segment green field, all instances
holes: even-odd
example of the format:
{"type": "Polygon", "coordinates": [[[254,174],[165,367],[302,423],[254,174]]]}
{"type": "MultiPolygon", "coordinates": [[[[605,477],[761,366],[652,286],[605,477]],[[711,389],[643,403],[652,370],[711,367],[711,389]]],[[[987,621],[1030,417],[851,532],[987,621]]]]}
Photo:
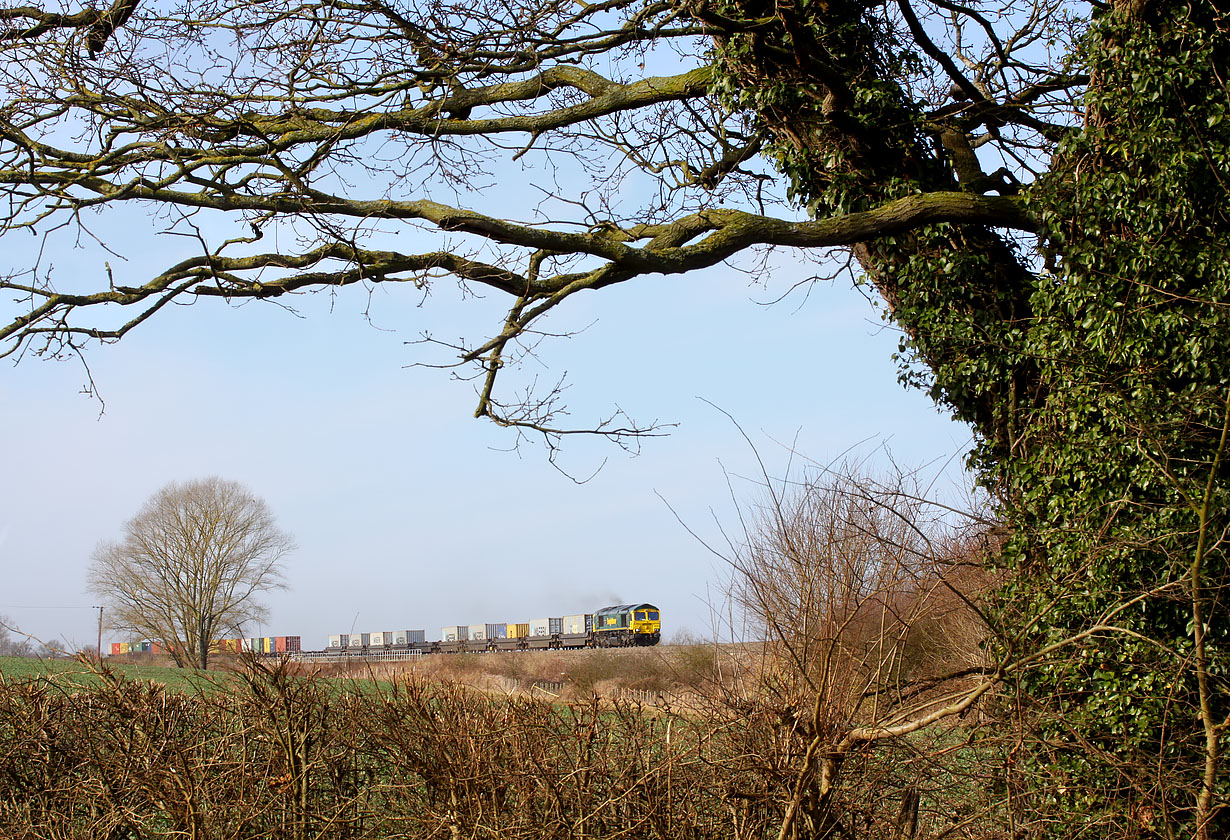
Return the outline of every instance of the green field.
{"type": "MultiPolygon", "coordinates": [[[[93,667],[74,660],[9,657],[0,657],[0,680],[18,680],[42,678],[70,685],[86,686],[99,684],[100,680],[93,667]]],[[[160,683],[171,689],[181,690],[210,688],[229,683],[233,677],[222,671],[203,673],[155,665],[114,664],[108,663],[104,666],[130,680],[142,680],[160,683]]]]}

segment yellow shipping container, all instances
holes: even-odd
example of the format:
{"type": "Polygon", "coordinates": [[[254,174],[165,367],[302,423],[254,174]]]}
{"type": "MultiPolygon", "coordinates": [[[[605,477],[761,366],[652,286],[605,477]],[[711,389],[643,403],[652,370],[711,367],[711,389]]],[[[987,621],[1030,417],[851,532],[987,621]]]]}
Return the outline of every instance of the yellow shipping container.
{"type": "Polygon", "coordinates": [[[507,638],[523,638],[529,636],[529,625],[527,621],[526,623],[511,623],[507,625],[507,638]]]}

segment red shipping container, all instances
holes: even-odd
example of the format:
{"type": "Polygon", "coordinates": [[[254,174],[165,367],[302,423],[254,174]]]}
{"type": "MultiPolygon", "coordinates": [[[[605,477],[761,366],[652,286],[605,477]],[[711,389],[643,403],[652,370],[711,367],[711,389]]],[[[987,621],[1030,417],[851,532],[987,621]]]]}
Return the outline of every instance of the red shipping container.
{"type": "Polygon", "coordinates": [[[279,653],[283,653],[287,651],[287,637],[283,636],[274,637],[275,647],[275,652],[279,653]]]}
{"type": "Polygon", "coordinates": [[[116,656],[121,654],[121,643],[111,643],[111,655],[116,656]]]}

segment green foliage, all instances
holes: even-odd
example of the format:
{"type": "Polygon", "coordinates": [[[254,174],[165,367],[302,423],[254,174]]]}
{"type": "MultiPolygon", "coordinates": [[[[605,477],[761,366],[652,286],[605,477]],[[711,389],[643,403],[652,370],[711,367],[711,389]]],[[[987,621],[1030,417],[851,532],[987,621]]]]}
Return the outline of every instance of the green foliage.
{"type": "MultiPolygon", "coordinates": [[[[974,226],[937,225],[860,245],[860,262],[904,332],[902,376],[972,425],[978,437],[971,459],[1013,533],[1001,559],[1008,582],[998,596],[996,656],[1028,664],[1019,674],[1017,711],[1031,734],[1032,808],[1043,833],[1131,836],[1194,836],[1199,797],[1223,805],[1230,797],[1225,771],[1207,761],[1210,738],[1225,753],[1230,641],[1222,598],[1230,581],[1221,542],[1230,506],[1230,477],[1222,444],[1230,388],[1230,67],[1230,19],[1212,3],[1202,0],[1119,7],[1096,18],[1067,66],[1089,73],[1085,124],[1062,143],[1048,173],[1024,193],[1043,230],[1041,268],[1003,236],[974,226]],[[1202,791],[1209,766],[1216,780],[1202,791]]],[[[777,159],[797,199],[818,215],[864,207],[913,191],[956,188],[943,155],[918,139],[929,130],[903,92],[885,81],[913,58],[886,39],[875,40],[875,11],[855,3],[827,15],[799,13],[802,20],[726,38],[719,50],[732,98],[775,131],[777,159]],[[820,107],[832,87],[819,72],[798,85],[783,56],[808,39],[824,46],[856,96],[839,121],[820,107]]],[[[1230,834],[1230,808],[1206,810],[1211,834],[1230,834]]]]}
{"type": "MultiPolygon", "coordinates": [[[[1029,695],[1058,699],[1043,727],[1051,747],[1038,758],[1059,781],[1055,803],[1090,820],[1113,824],[1125,801],[1143,808],[1139,832],[1191,832],[1193,793],[1200,788],[1205,762],[1193,646],[1193,601],[1209,616],[1206,658],[1213,679],[1212,716],[1221,721],[1230,709],[1224,677],[1230,661],[1230,638],[1217,601],[1228,571],[1220,546],[1200,547],[1200,533],[1221,533],[1230,486],[1219,442],[1230,384],[1230,239],[1226,62],[1230,49],[1225,16],[1202,4],[1175,4],[1150,21],[1107,15],[1086,40],[1086,56],[1094,83],[1087,96],[1089,124],[1063,147],[1057,164],[1032,197],[1058,260],[1057,272],[1038,284],[1031,299],[1037,316],[1025,340],[1049,387],[1046,400],[1029,420],[1028,457],[998,464],[1017,528],[1011,559],[1023,575],[1009,592],[1011,608],[1033,622],[1031,646],[1055,642],[1104,617],[1118,629],[1025,676],[1029,695]],[[1210,518],[1200,518],[1207,495],[1210,518]],[[1154,768],[1166,768],[1161,786],[1154,768]]],[[[1218,799],[1230,795],[1223,774],[1218,799]]]]}

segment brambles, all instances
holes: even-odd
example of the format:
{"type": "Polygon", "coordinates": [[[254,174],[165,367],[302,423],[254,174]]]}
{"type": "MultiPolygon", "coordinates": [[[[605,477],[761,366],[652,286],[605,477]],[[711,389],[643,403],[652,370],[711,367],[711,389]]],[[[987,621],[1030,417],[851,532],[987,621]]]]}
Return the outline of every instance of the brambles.
{"type": "MultiPolygon", "coordinates": [[[[747,707],[717,704],[683,713],[594,698],[569,705],[523,696],[506,696],[410,676],[385,685],[294,676],[284,667],[267,668],[251,663],[222,689],[173,691],[102,668],[97,686],[86,688],[52,678],[0,680],[0,834],[5,836],[246,837],[374,837],[497,836],[514,838],[634,836],[670,840],[767,837],[781,830],[798,765],[807,747],[806,730],[770,702],[747,707]]],[[[876,785],[856,797],[857,825],[886,836],[896,817],[901,795],[922,765],[937,766],[936,754],[973,752],[958,729],[888,754],[851,757],[862,778],[876,785]]],[[[936,781],[925,791],[928,804],[940,785],[936,781]]]]}

